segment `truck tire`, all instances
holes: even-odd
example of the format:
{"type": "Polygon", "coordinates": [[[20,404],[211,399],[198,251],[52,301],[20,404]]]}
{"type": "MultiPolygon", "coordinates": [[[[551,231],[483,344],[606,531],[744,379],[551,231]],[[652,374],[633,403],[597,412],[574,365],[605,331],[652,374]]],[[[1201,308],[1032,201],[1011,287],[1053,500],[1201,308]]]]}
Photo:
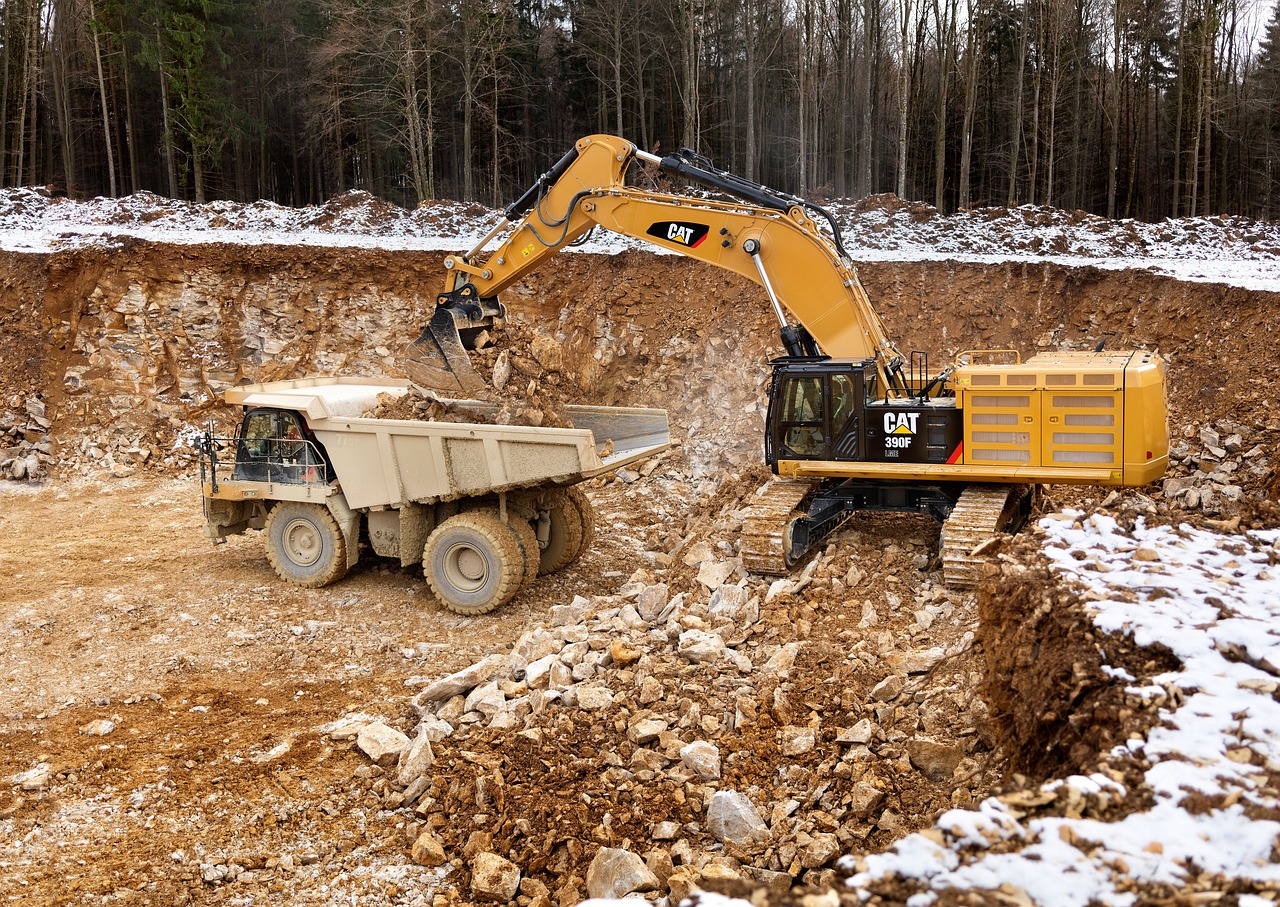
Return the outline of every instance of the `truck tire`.
{"type": "Polygon", "coordinates": [[[476,615],[489,612],[512,598],[525,585],[527,562],[525,547],[517,530],[501,520],[496,511],[477,510],[463,513],[445,520],[428,536],[423,555],[424,575],[433,593],[448,610],[465,615],[476,615]]]}
{"type": "Polygon", "coordinates": [[[522,582],[522,588],[528,587],[540,574],[539,566],[541,556],[535,531],[532,524],[514,513],[509,512],[508,526],[517,536],[521,546],[524,569],[524,578],[522,582]]]}
{"type": "Polygon", "coordinates": [[[341,579],[348,572],[346,539],[334,517],[325,506],[312,503],[284,501],[277,504],[267,517],[264,529],[264,541],[268,559],[277,574],[286,582],[303,587],[318,588],[341,579]]]}
{"type": "Polygon", "coordinates": [[[569,487],[545,493],[540,503],[542,507],[548,510],[551,523],[547,547],[541,551],[538,574],[543,576],[563,569],[578,559],[590,546],[594,537],[594,513],[591,503],[582,490],[576,487],[569,487]]]}

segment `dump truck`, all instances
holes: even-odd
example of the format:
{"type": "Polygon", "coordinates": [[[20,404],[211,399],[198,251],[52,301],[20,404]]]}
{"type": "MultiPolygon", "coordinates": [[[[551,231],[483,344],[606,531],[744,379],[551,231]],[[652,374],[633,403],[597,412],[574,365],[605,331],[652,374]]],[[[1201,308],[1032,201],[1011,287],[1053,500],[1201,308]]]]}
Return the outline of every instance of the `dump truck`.
{"type": "MultiPolygon", "coordinates": [[[[304,587],[320,587],[339,580],[358,562],[362,533],[375,555],[398,560],[402,567],[420,563],[429,587],[445,607],[460,614],[483,614],[506,602],[538,576],[564,569],[589,548],[595,530],[591,503],[577,484],[659,453],[670,445],[667,413],[661,409],[567,406],[563,411],[573,428],[371,418],[379,403],[409,394],[411,382],[386,378],[323,377],[241,386],[224,392],[225,403],[245,408],[237,434],[222,438],[207,430],[198,447],[207,535],[217,543],[252,529],[262,531],[268,561],[284,581],[304,587]]],[[[449,402],[485,417],[497,410],[496,404],[466,400],[449,402]]]]}

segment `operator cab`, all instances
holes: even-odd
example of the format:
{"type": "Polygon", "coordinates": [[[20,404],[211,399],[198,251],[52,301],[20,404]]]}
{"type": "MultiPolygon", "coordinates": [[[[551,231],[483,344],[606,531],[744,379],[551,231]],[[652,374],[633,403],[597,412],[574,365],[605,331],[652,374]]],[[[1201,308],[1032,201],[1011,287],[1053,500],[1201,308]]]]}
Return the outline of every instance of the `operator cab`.
{"type": "Polygon", "coordinates": [[[811,460],[855,462],[946,463],[959,459],[964,423],[953,396],[887,396],[872,359],[845,360],[822,357],[785,357],[774,360],[766,434],[766,461],[776,471],[779,460],[811,460]]]}
{"type": "Polygon", "coordinates": [[[328,468],[324,452],[298,413],[288,410],[257,408],[246,412],[236,443],[236,459],[232,480],[304,484],[328,484],[328,468]]]}

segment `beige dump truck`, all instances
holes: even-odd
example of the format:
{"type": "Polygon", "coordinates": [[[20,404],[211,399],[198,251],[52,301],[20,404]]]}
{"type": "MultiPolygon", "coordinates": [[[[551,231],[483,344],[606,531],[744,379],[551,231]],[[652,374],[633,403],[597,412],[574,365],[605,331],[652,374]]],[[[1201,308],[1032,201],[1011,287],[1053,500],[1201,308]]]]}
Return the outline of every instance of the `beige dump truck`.
{"type": "MultiPolygon", "coordinates": [[[[382,395],[400,396],[409,391],[409,381],[327,377],[242,386],[225,392],[226,403],[244,405],[243,421],[235,438],[203,437],[199,450],[207,535],[216,542],[249,529],[263,530],[267,556],[282,580],[315,588],[341,579],[358,560],[362,530],[372,552],[407,566],[421,562],[429,587],[448,609],[465,614],[482,614],[504,603],[538,576],[565,568],[590,547],[594,524],[590,502],[576,484],[657,453],[670,445],[667,412],[658,409],[570,406],[564,410],[574,429],[370,418],[382,395]]],[[[459,401],[482,414],[497,407],[477,401],[459,401]]]]}

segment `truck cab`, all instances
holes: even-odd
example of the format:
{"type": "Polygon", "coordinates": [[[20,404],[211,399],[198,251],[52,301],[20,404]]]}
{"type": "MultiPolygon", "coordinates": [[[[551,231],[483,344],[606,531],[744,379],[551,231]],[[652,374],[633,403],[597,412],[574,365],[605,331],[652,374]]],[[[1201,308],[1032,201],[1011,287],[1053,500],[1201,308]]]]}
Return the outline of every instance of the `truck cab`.
{"type": "Polygon", "coordinates": [[[300,413],[290,410],[262,407],[247,409],[235,442],[235,460],[231,475],[233,481],[278,482],[289,484],[328,484],[331,479],[328,460],[323,447],[310,431],[300,413]]]}

